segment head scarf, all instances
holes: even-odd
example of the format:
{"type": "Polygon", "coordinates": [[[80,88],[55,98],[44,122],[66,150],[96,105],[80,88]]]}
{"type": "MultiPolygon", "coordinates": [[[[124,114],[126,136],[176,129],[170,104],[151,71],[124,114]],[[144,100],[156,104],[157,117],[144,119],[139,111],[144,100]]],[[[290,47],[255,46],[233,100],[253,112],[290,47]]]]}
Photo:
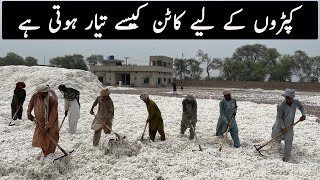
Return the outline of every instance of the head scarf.
{"type": "Polygon", "coordinates": [[[231,91],[229,90],[225,90],[223,93],[223,95],[226,95],[231,94],[231,91]]]}
{"type": "Polygon", "coordinates": [[[149,98],[148,94],[144,93],[140,95],[140,99],[144,101],[148,99],[149,98]]]}
{"type": "Polygon", "coordinates": [[[287,96],[293,99],[295,96],[295,90],[293,89],[287,89],[289,88],[285,89],[284,95],[283,93],[282,96],[285,97],[287,96]]]}
{"type": "Polygon", "coordinates": [[[110,93],[108,89],[104,89],[100,91],[100,96],[109,96],[110,94],[110,93]]]}
{"type": "Polygon", "coordinates": [[[66,99],[70,101],[72,101],[77,100],[77,101],[80,107],[80,104],[79,100],[80,92],[77,90],[72,88],[68,88],[63,84],[62,84],[58,86],[58,89],[63,93],[64,99],[66,99]]]}
{"type": "Polygon", "coordinates": [[[22,89],[26,87],[25,83],[23,82],[20,82],[16,83],[16,88],[19,88],[17,87],[22,86],[21,89],[22,87],[22,89]]]}

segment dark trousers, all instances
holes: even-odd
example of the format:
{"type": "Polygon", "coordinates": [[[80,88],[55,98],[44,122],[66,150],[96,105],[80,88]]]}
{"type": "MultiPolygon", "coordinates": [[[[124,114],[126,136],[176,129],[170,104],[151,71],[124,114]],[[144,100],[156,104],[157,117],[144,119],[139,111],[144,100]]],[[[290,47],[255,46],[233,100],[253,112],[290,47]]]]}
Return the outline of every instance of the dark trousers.
{"type": "Polygon", "coordinates": [[[161,141],[165,141],[165,134],[163,128],[162,130],[158,129],[154,131],[154,130],[149,129],[149,135],[150,139],[154,142],[157,131],[158,131],[161,136],[161,141]]]}
{"type": "Polygon", "coordinates": [[[23,108],[21,106],[17,113],[15,117],[13,117],[16,112],[17,111],[17,107],[13,105],[11,106],[12,112],[12,118],[14,118],[15,121],[18,117],[18,119],[22,119],[23,108]]]}

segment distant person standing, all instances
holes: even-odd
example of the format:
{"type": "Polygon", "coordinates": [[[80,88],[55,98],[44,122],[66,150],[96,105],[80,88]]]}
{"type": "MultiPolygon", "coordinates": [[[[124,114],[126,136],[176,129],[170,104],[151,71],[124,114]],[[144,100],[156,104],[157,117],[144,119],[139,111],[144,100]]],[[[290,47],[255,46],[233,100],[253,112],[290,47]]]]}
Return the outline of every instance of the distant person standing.
{"type": "Polygon", "coordinates": [[[74,134],[76,132],[78,120],[80,119],[80,104],[79,100],[80,92],[77,90],[72,88],[68,88],[63,84],[62,84],[58,86],[58,88],[63,95],[64,98],[65,116],[68,116],[69,113],[68,121],[69,123],[69,130],[70,134],[74,134]]]}
{"type": "Polygon", "coordinates": [[[12,117],[15,121],[17,118],[21,120],[22,118],[23,108],[23,104],[25,100],[26,96],[26,91],[24,89],[26,86],[24,82],[19,82],[17,83],[15,88],[14,93],[12,100],[11,107],[12,113],[12,117]]]}
{"type": "Polygon", "coordinates": [[[180,81],[181,91],[183,91],[183,83],[181,82],[180,81]]]}
{"type": "Polygon", "coordinates": [[[173,95],[177,95],[177,86],[176,82],[174,82],[172,83],[173,89],[173,95]]]}

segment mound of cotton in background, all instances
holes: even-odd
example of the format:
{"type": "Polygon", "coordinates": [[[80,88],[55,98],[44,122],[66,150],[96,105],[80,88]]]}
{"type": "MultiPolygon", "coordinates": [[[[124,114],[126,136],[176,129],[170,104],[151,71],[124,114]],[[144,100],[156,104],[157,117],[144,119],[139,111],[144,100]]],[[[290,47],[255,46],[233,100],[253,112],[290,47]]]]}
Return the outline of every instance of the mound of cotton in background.
{"type": "MultiPolygon", "coordinates": [[[[276,104],[259,104],[247,101],[238,101],[237,121],[239,128],[239,135],[242,147],[235,149],[228,139],[221,152],[217,151],[222,140],[214,136],[216,125],[219,115],[219,101],[210,99],[198,99],[198,120],[196,132],[204,151],[191,151],[198,149],[197,143],[188,139],[187,131],[185,136],[179,137],[182,108],[182,98],[174,97],[150,96],[157,104],[161,111],[164,121],[164,128],[166,135],[166,141],[161,142],[158,133],[155,143],[148,142],[140,143],[136,141],[141,135],[148,115],[145,103],[140,100],[139,95],[125,94],[111,94],[115,109],[115,116],[113,122],[113,131],[126,135],[129,147],[117,151],[117,147],[112,150],[115,155],[107,155],[98,147],[93,147],[92,142],[93,132],[90,128],[93,118],[89,113],[92,104],[102,87],[97,78],[89,72],[57,68],[37,67],[9,66],[11,67],[0,67],[0,81],[2,82],[0,100],[1,107],[0,126],[0,179],[155,179],[160,176],[167,179],[317,179],[320,175],[320,141],[318,140],[320,132],[319,125],[312,116],[308,115],[306,121],[298,124],[295,128],[295,134],[292,153],[293,158],[288,164],[281,161],[281,153],[266,146],[266,158],[259,157],[255,150],[253,145],[270,139],[271,128],[275,120],[276,112],[276,104]],[[74,87],[80,91],[81,115],[78,125],[77,133],[73,135],[68,134],[68,121],[66,120],[60,133],[59,145],[67,151],[75,150],[69,158],[52,163],[53,159],[64,154],[57,148],[55,154],[51,154],[46,158],[42,157],[40,148],[31,147],[32,138],[35,125],[26,119],[26,110],[29,100],[37,85],[44,83],[51,85],[59,97],[59,125],[64,115],[62,95],[57,91],[57,86],[62,83],[74,87]],[[27,98],[24,107],[23,121],[18,121],[17,126],[7,126],[11,119],[10,106],[14,88],[17,81],[26,81],[27,98]],[[122,155],[129,152],[132,157],[122,155]],[[125,151],[137,147],[131,151],[125,151]]],[[[302,115],[297,110],[296,119],[302,115]]],[[[148,139],[148,129],[145,134],[145,138],[148,139]]],[[[273,96],[280,96],[276,92],[273,96]]],[[[100,144],[104,140],[102,136],[100,144]]],[[[237,96],[241,96],[240,92],[237,96]]]]}

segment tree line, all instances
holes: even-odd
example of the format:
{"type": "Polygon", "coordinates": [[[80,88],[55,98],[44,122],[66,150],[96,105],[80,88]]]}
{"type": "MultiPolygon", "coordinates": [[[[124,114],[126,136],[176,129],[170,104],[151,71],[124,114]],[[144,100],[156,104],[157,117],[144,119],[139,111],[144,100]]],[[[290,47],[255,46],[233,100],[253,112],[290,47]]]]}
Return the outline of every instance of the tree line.
{"type": "MultiPolygon", "coordinates": [[[[276,48],[269,48],[265,45],[259,44],[255,44],[251,45],[245,45],[237,48],[231,57],[219,58],[210,57],[208,53],[202,50],[198,50],[195,58],[178,58],[174,59],[175,79],[185,80],[190,79],[198,80],[202,79],[201,74],[205,71],[206,75],[205,79],[215,79],[237,81],[292,81],[292,77],[294,76],[298,77],[301,82],[307,81],[318,82],[320,77],[320,56],[309,57],[308,54],[301,50],[297,50],[292,54],[287,54],[281,55],[276,48]],[[218,77],[214,77],[210,76],[211,70],[219,70],[220,73],[218,77]],[[204,68],[200,67],[204,64],[204,68]]],[[[88,70],[88,66],[102,64],[105,62],[103,55],[92,55],[86,58],[79,54],[72,54],[59,57],[55,57],[49,60],[51,66],[72,69],[77,69],[88,70]]],[[[34,66],[38,65],[38,61],[36,58],[29,56],[24,58],[13,52],[9,52],[5,57],[0,57],[0,66],[13,65],[19,65],[34,66]]]]}
{"type": "Polygon", "coordinates": [[[301,50],[294,51],[294,54],[288,55],[281,55],[276,48],[268,48],[266,45],[258,44],[246,45],[237,48],[231,57],[227,57],[223,59],[210,57],[207,53],[202,50],[198,50],[195,58],[187,59],[178,58],[174,59],[175,77],[181,80],[193,79],[197,80],[201,79],[200,74],[205,70],[207,75],[204,79],[215,79],[237,81],[287,81],[291,82],[293,76],[297,76],[300,82],[308,81],[313,82],[318,82],[320,77],[320,56],[309,57],[308,54],[301,50]],[[210,77],[210,70],[219,70],[220,73],[218,77],[210,77]],[[201,64],[203,64],[205,68],[200,68],[201,64]]]}

